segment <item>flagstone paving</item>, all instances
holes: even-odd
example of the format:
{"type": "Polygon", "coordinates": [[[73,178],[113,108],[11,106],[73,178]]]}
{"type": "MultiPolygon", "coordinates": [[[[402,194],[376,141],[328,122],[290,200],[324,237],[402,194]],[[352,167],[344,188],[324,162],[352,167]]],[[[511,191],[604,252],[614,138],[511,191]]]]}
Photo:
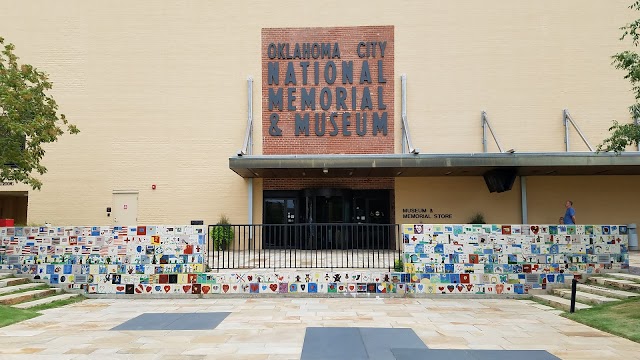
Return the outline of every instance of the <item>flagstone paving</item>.
{"type": "Polygon", "coordinates": [[[44,311],[42,316],[0,329],[0,359],[78,359],[82,358],[137,359],[300,359],[307,328],[328,327],[393,328],[410,328],[431,349],[544,350],[562,359],[640,359],[640,344],[599,331],[563,318],[528,300],[478,299],[305,298],[241,299],[92,299],[64,307],[44,311]],[[202,330],[146,330],[120,331],[113,328],[143,314],[156,313],[221,313],[230,312],[214,329],[202,330]]]}

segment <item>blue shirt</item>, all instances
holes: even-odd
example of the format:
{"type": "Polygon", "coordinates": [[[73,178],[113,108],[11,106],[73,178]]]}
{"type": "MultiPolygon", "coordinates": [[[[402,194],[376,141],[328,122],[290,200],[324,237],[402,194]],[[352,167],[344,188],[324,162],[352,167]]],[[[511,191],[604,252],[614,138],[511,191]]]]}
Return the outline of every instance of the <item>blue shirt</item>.
{"type": "Polygon", "coordinates": [[[564,216],[564,224],[574,224],[572,217],[575,216],[575,210],[571,207],[567,209],[564,216]]]}

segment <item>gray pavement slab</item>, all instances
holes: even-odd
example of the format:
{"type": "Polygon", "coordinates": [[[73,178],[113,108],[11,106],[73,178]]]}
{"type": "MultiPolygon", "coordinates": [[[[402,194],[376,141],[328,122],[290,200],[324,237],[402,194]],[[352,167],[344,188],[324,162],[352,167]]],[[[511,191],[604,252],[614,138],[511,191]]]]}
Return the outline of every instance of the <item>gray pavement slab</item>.
{"type": "Polygon", "coordinates": [[[359,328],[366,351],[370,360],[380,360],[395,359],[391,351],[392,348],[427,349],[427,347],[421,339],[416,334],[412,329],[408,328],[359,328]]]}
{"type": "Polygon", "coordinates": [[[301,360],[322,360],[326,359],[339,360],[343,359],[364,360],[369,359],[358,328],[329,327],[327,328],[307,327],[301,356],[301,360]]]}
{"type": "Polygon", "coordinates": [[[211,313],[144,313],[121,324],[111,329],[116,331],[141,330],[206,330],[213,329],[219,325],[230,313],[226,312],[213,312],[211,313]]]}
{"type": "Polygon", "coordinates": [[[559,358],[543,350],[475,350],[453,349],[392,349],[391,351],[395,357],[394,360],[414,360],[418,359],[431,360],[449,360],[453,359],[460,360],[511,360],[515,359],[520,360],[559,360],[559,358]]]}
{"type": "Polygon", "coordinates": [[[317,328],[312,327],[307,329],[304,341],[301,360],[332,359],[332,360],[351,359],[386,360],[396,360],[390,349],[394,348],[428,349],[424,343],[415,333],[412,329],[406,328],[351,328],[339,327],[317,328]]]}

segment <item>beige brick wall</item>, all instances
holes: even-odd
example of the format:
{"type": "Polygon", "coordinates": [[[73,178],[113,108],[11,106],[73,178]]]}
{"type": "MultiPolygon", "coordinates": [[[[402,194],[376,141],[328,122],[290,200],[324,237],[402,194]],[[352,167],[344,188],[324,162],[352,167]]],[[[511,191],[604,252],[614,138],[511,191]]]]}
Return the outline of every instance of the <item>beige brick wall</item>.
{"type": "MultiPolygon", "coordinates": [[[[397,178],[395,184],[396,209],[396,223],[468,223],[473,215],[478,212],[482,213],[487,223],[517,224],[522,222],[521,179],[517,178],[511,191],[502,193],[489,193],[482,177],[434,177],[430,178],[397,178]],[[411,219],[403,218],[403,209],[427,209],[430,219],[417,218],[411,219]],[[436,214],[451,214],[451,217],[436,218],[436,214]]],[[[532,176],[526,178],[528,223],[536,224],[556,224],[565,211],[564,205],[567,200],[574,201],[577,224],[621,224],[640,223],[640,192],[638,188],[640,176],[597,176],[587,177],[565,176],[532,176]]]]}
{"type": "Polygon", "coordinates": [[[516,224],[521,222],[520,192],[520,186],[517,180],[511,191],[498,194],[494,193],[489,193],[482,177],[433,177],[431,178],[397,178],[395,185],[395,197],[396,201],[395,214],[396,223],[404,224],[417,223],[468,223],[472,216],[478,212],[483,214],[487,223],[495,223],[516,224]],[[403,209],[426,209],[430,218],[403,218],[403,209]]]}
{"type": "MultiPolygon", "coordinates": [[[[486,110],[505,148],[521,151],[563,151],[562,108],[568,107],[594,146],[603,139],[612,119],[628,121],[627,107],[633,100],[622,74],[610,65],[612,54],[625,48],[618,28],[635,16],[624,3],[607,0],[525,1],[492,0],[460,1],[327,1],[320,3],[292,1],[131,1],[87,2],[78,0],[44,1],[3,0],[0,16],[0,35],[16,45],[22,60],[50,73],[59,107],[83,131],[79,136],[65,136],[50,148],[43,163],[49,168],[42,191],[29,193],[29,221],[63,224],[110,224],[104,209],[110,205],[113,189],[139,189],[139,223],[184,223],[193,218],[213,222],[223,212],[235,223],[247,222],[247,182],[228,169],[228,159],[241,147],[246,123],[246,78],[254,76],[254,119],[261,119],[261,28],[280,27],[394,25],[395,118],[400,119],[400,74],[407,73],[409,123],[416,146],[429,153],[481,151],[480,110],[486,110]]],[[[261,181],[256,181],[255,221],[261,221],[261,181]]],[[[254,153],[262,153],[261,125],[256,120],[254,153]]],[[[576,134],[572,132],[572,149],[585,150],[576,134]]],[[[396,153],[400,143],[400,121],[395,122],[396,153]]],[[[397,189],[418,179],[396,180],[397,189]]],[[[24,190],[24,186],[3,187],[2,191],[24,190]]],[[[609,187],[614,197],[627,194],[609,187]]],[[[507,213],[504,222],[517,216],[507,213]]],[[[515,191],[505,197],[518,197],[515,191]]]]}
{"type": "Polygon", "coordinates": [[[596,223],[607,223],[618,224],[640,223],[640,191],[638,187],[640,183],[640,176],[616,176],[574,177],[560,176],[556,177],[527,177],[529,223],[556,223],[560,216],[564,215],[564,203],[568,200],[573,201],[576,212],[576,221],[581,224],[596,223]]]}

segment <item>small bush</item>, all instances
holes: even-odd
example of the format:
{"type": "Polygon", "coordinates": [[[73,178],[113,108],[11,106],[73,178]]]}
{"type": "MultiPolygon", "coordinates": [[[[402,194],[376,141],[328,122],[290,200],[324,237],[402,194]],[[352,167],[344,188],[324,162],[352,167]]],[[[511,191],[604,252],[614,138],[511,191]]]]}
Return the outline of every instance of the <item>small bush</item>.
{"type": "Polygon", "coordinates": [[[394,270],[397,272],[403,272],[404,270],[404,264],[403,260],[400,259],[396,259],[394,263],[394,270]]]}
{"type": "Polygon", "coordinates": [[[213,241],[214,249],[217,250],[223,250],[227,249],[229,244],[233,241],[234,237],[234,229],[230,224],[228,218],[224,215],[222,215],[217,223],[211,230],[209,236],[211,241],[213,241]]]}
{"type": "Polygon", "coordinates": [[[471,224],[486,224],[484,217],[482,213],[476,213],[471,219],[469,222],[471,224]]]}

